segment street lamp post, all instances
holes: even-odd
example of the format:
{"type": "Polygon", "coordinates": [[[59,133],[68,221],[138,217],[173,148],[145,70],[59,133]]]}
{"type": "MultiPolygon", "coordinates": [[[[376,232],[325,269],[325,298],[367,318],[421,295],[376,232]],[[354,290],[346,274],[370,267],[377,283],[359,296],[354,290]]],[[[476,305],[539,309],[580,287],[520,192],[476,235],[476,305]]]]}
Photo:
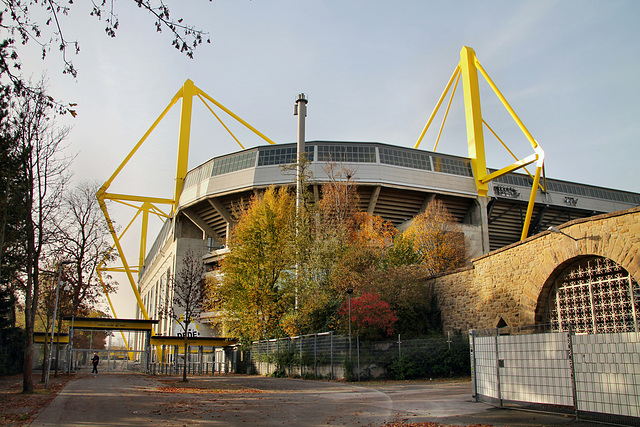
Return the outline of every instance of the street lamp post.
{"type": "Polygon", "coordinates": [[[348,296],[348,301],[349,333],[349,361],[351,364],[352,360],[352,332],[351,327],[352,329],[351,320],[351,296],[353,292],[353,289],[349,288],[346,292],[348,296]]]}
{"type": "MultiPolygon", "coordinates": [[[[67,359],[68,363],[67,364],[67,373],[69,376],[72,371],[73,359],[73,350],[74,326],[75,312],[76,310],[75,301],[72,297],[72,310],[73,308],[72,314],[71,327],[69,333],[69,349],[67,359]]],[[[71,286],[69,286],[69,290],[73,293],[73,290],[71,286]]],[[[66,285],[64,289],[67,289],[66,285]]]]}
{"type": "Polygon", "coordinates": [[[578,249],[578,240],[581,240],[579,239],[574,237],[564,232],[553,226],[549,226],[547,230],[553,233],[558,233],[563,235],[573,240],[574,240],[576,249],[578,249]]]}
{"type": "Polygon", "coordinates": [[[53,339],[55,332],[56,319],[59,294],[59,290],[61,279],[62,269],[64,265],[71,264],[73,261],[61,261],[58,272],[58,277],[56,287],[56,296],[53,315],[53,318],[50,342],[49,357],[48,362],[46,368],[47,373],[45,377],[45,388],[48,388],[50,372],[50,368],[52,360],[53,346],[53,339]]]}

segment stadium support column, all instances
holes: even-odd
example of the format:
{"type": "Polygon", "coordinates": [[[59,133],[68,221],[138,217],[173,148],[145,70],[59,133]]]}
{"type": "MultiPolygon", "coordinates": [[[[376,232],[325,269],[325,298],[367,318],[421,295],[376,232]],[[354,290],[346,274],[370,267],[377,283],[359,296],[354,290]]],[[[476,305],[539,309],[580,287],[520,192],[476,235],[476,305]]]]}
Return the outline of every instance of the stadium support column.
{"type": "Polygon", "coordinates": [[[488,213],[488,206],[489,198],[480,196],[476,199],[479,205],[479,213],[481,229],[482,249],[484,255],[490,252],[489,228],[488,213]]]}
{"type": "Polygon", "coordinates": [[[474,50],[465,46],[461,51],[461,59],[460,63],[464,94],[466,124],[468,144],[468,151],[479,196],[486,198],[488,190],[488,183],[481,181],[487,174],[481,108],[477,68],[476,65],[477,61],[474,50]]]}
{"type": "Polygon", "coordinates": [[[297,154],[296,161],[297,165],[296,172],[296,212],[298,213],[303,201],[302,188],[303,170],[303,166],[305,151],[305,129],[306,105],[308,101],[304,93],[298,95],[294,109],[294,115],[298,116],[297,154]]]}

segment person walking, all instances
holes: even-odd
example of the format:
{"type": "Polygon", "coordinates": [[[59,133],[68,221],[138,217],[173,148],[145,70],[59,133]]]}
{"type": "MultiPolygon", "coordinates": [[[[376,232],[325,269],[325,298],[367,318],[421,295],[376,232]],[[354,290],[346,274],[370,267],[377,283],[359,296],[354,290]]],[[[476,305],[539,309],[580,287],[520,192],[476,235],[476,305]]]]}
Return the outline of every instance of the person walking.
{"type": "Polygon", "coordinates": [[[93,366],[93,368],[91,374],[94,374],[94,372],[97,376],[98,372],[97,368],[100,359],[97,353],[94,353],[94,355],[92,359],[91,359],[93,366]]]}

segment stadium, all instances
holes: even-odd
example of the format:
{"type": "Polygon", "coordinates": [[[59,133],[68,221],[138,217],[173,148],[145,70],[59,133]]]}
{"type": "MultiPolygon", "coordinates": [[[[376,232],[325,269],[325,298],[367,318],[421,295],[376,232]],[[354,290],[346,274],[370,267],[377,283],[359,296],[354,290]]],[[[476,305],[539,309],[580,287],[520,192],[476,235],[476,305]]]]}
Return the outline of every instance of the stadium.
{"type": "MultiPolygon", "coordinates": [[[[392,222],[400,231],[433,200],[442,201],[462,227],[469,243],[468,253],[474,258],[519,241],[533,179],[526,174],[512,173],[490,182],[487,197],[479,197],[469,158],[379,143],[314,141],[307,142],[305,150],[312,174],[311,185],[315,198],[322,197],[321,186],[329,180],[328,169],[333,165],[349,171],[360,198],[360,209],[392,222]]],[[[166,221],[146,257],[139,281],[141,296],[150,318],[158,318],[158,310],[164,298],[168,298],[168,278],[180,265],[181,258],[188,249],[204,254],[204,260],[209,269],[214,269],[226,251],[224,243],[233,224],[233,210],[270,186],[295,186],[295,173],[282,167],[296,162],[296,143],[260,146],[211,159],[187,173],[174,217],[166,221]]],[[[538,189],[528,235],[533,235],[569,221],[640,206],[640,194],[547,178],[544,192],[538,189]]],[[[206,320],[190,334],[207,336],[216,333],[207,327],[206,320]]],[[[168,322],[161,322],[157,333],[170,336],[175,333],[168,322]]]]}
{"type": "MultiPolygon", "coordinates": [[[[270,186],[296,186],[303,154],[308,163],[309,183],[314,199],[322,199],[322,185],[334,178],[332,170],[340,169],[356,187],[359,197],[360,209],[390,222],[401,231],[434,201],[444,204],[463,230],[471,263],[530,240],[548,230],[558,231],[565,225],[617,212],[624,212],[640,206],[640,194],[550,178],[544,174],[544,151],[532,136],[480,64],[472,48],[462,47],[461,58],[414,148],[401,147],[380,142],[306,141],[304,127],[307,101],[303,93],[297,98],[294,114],[298,116],[298,137],[296,143],[276,144],[188,80],[108,181],[99,190],[97,196],[110,228],[123,267],[99,267],[99,271],[125,272],[137,300],[137,318],[161,320],[154,330],[156,335],[171,336],[182,334],[179,324],[160,316],[161,308],[176,303],[170,285],[174,274],[181,269],[186,252],[191,251],[201,255],[208,271],[216,270],[228,250],[225,245],[234,224],[234,211],[270,186]],[[109,186],[169,110],[181,100],[181,110],[174,197],[160,198],[108,193],[109,186]],[[463,87],[468,149],[468,157],[450,155],[417,149],[446,97],[451,94],[443,121],[443,126],[460,79],[463,87]],[[191,118],[194,99],[199,98],[244,150],[212,158],[188,171],[191,118]],[[518,159],[485,121],[481,113],[479,76],[484,78],[527,139],[533,151],[531,155],[518,159]],[[483,132],[486,127],[516,159],[513,164],[495,170],[486,164],[483,132]],[[269,144],[246,149],[213,109],[215,106],[269,144]],[[127,260],[120,241],[135,219],[142,216],[142,233],[137,266],[127,260]],[[139,210],[120,236],[113,226],[106,204],[108,199],[139,210]],[[164,224],[155,238],[147,237],[147,225],[150,214],[163,218],[164,224]],[[166,212],[158,205],[170,205],[170,211],[166,212]],[[528,172],[527,166],[535,167],[535,173],[528,172]],[[154,242],[147,249],[147,240],[154,242]]],[[[212,330],[215,314],[210,313],[185,333],[191,336],[220,336],[224,331],[212,330]]],[[[527,306],[525,316],[532,321],[530,303],[541,297],[541,289],[536,288],[523,300],[509,306],[516,311],[527,306]]],[[[456,326],[463,329],[479,327],[464,320],[456,326]]],[[[456,285],[470,290],[475,284],[458,280],[456,285]]],[[[585,254],[593,254],[602,248],[585,248],[585,254]]],[[[479,323],[495,326],[493,320],[485,320],[479,323]]],[[[567,253],[568,261],[579,254],[567,253]]],[[[552,260],[545,267],[552,268],[552,260]]],[[[523,277],[536,272],[528,271],[523,277]]]]}

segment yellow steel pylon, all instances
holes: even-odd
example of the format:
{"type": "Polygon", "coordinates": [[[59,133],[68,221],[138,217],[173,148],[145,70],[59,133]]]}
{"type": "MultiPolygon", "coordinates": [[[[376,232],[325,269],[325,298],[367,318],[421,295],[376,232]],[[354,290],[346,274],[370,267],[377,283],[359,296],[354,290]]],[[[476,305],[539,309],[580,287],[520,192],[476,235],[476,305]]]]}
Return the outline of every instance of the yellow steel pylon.
{"type": "Polygon", "coordinates": [[[275,144],[271,140],[196,86],[188,79],[167,106],[110,177],[97,192],[96,196],[107,223],[114,242],[112,249],[116,249],[122,265],[118,267],[106,267],[108,255],[102,261],[97,269],[99,277],[115,318],[117,316],[102,278],[102,272],[125,272],[136,298],[138,305],[145,320],[150,320],[137,287],[133,272],[139,273],[144,266],[146,252],[147,236],[149,214],[166,219],[175,216],[184,181],[187,173],[193,98],[197,97],[226,129],[240,146],[244,147],[228,127],[214,111],[210,104],[212,104],[270,144],[275,144]],[[164,198],[111,193],[108,190],[114,180],[157,126],[176,103],[182,100],[175,180],[173,198],[164,198]],[[142,225],[139,250],[138,265],[130,265],[128,261],[121,243],[122,238],[135,220],[141,216],[142,225]],[[120,236],[118,236],[107,208],[106,200],[112,201],[135,209],[136,213],[120,236]],[[158,205],[165,205],[169,207],[168,214],[158,205]]]}
{"type": "Polygon", "coordinates": [[[538,187],[545,191],[545,187],[540,184],[540,179],[544,169],[544,151],[532,136],[482,66],[477,58],[473,49],[465,46],[461,51],[461,58],[416,143],[414,148],[418,148],[420,144],[455,80],[455,83],[434,148],[436,149],[460,78],[462,78],[463,86],[466,122],[468,146],[468,151],[479,197],[487,197],[488,182],[501,176],[522,168],[533,178],[533,183],[521,236],[521,241],[527,237],[538,187]],[[493,90],[532,146],[534,153],[522,159],[518,158],[495,133],[482,118],[478,74],[478,70],[493,90]],[[514,158],[515,162],[491,174],[487,173],[484,138],[483,133],[483,125],[487,127],[514,158]],[[533,176],[526,170],[526,166],[536,162],[536,171],[533,176]]]}

